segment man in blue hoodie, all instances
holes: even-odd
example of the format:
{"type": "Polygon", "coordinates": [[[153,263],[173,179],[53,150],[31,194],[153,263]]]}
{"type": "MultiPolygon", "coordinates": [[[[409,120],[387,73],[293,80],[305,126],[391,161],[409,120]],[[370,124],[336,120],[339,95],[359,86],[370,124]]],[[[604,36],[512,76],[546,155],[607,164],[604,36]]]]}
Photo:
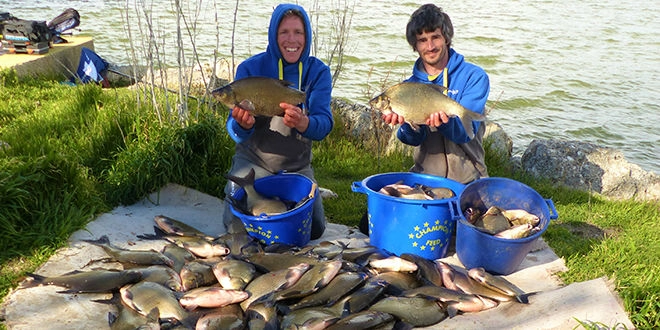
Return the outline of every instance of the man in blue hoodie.
{"type": "MultiPolygon", "coordinates": [[[[465,61],[464,56],[458,53],[450,46],[454,32],[450,18],[442,9],[432,4],[425,4],[416,10],[411,16],[406,28],[406,37],[409,44],[420,55],[413,67],[413,75],[405,81],[419,82],[444,86],[447,95],[469,110],[484,114],[490,88],[488,76],[482,68],[465,61]]],[[[414,164],[410,171],[445,177],[466,184],[477,179],[488,176],[485,160],[485,153],[482,142],[486,123],[473,121],[474,138],[470,139],[458,117],[448,117],[443,108],[435,111],[417,131],[405,122],[405,118],[392,113],[383,116],[383,120],[388,124],[401,125],[397,133],[398,139],[404,143],[415,147],[413,156],[414,164]]],[[[365,215],[360,222],[360,230],[368,234],[368,220],[365,215]]]]}
{"type": "MultiPolygon", "coordinates": [[[[280,4],[275,8],[271,18],[268,33],[268,45],[266,51],[248,58],[237,67],[236,80],[251,76],[264,76],[292,82],[292,87],[302,90],[306,93],[306,102],[301,105],[280,103],[285,112],[284,116],[268,117],[253,117],[250,112],[237,106],[233,108],[227,122],[228,133],[236,143],[235,153],[229,174],[239,177],[246,176],[253,167],[257,178],[267,176],[282,171],[299,173],[315,181],[311,165],[312,155],[312,141],[320,141],[331,132],[333,125],[333,118],[330,106],[332,87],[332,80],[329,67],[319,59],[310,55],[312,36],[312,29],[309,17],[302,7],[294,4],[280,4]]],[[[311,239],[319,238],[324,232],[326,223],[322,201],[317,190],[317,197],[313,206],[311,239]]],[[[225,194],[230,195],[237,187],[230,181],[225,188],[225,194]]],[[[226,212],[224,218],[226,227],[231,219],[231,212],[226,212]]]]}

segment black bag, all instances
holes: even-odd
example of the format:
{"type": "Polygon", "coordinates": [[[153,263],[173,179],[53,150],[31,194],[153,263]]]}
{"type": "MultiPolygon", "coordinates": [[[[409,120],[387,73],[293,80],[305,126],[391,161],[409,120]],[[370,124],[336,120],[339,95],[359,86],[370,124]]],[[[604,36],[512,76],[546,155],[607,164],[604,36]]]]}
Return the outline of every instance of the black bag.
{"type": "Polygon", "coordinates": [[[37,43],[50,42],[52,39],[52,34],[45,21],[24,20],[12,16],[2,22],[2,31],[3,40],[7,40],[19,43],[37,43]]]}
{"type": "Polygon", "coordinates": [[[80,16],[77,10],[70,7],[47,23],[48,28],[50,29],[52,34],[58,36],[68,30],[72,29],[76,27],[80,24],[80,16]]]}

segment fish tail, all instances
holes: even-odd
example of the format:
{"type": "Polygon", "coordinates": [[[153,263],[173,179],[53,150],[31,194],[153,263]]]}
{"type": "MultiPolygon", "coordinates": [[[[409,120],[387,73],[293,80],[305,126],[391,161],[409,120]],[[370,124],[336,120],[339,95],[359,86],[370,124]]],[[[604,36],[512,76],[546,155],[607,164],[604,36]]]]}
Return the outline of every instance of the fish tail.
{"type": "Polygon", "coordinates": [[[20,287],[22,289],[26,288],[30,288],[42,285],[44,284],[46,277],[37,274],[31,273],[26,273],[27,276],[26,281],[23,282],[20,287]]]}
{"type": "Polygon", "coordinates": [[[225,178],[231,181],[232,181],[242,187],[248,186],[254,184],[255,178],[255,172],[253,168],[251,168],[249,173],[244,177],[239,177],[232,175],[228,174],[224,174],[225,178]]]}

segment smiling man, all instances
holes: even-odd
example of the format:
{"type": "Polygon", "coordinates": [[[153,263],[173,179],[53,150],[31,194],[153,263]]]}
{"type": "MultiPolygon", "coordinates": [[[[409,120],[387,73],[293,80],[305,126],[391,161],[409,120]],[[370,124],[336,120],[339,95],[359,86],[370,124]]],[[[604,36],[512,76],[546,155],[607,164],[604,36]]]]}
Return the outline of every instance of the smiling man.
{"type": "MultiPolygon", "coordinates": [[[[332,80],[329,67],[319,59],[310,55],[312,36],[312,28],[308,15],[302,7],[294,4],[280,4],[273,11],[268,32],[268,45],[265,52],[252,56],[240,64],[237,69],[235,80],[251,76],[264,76],[287,81],[306,94],[306,101],[302,104],[281,103],[280,106],[285,112],[283,116],[269,117],[254,116],[248,111],[236,105],[227,120],[227,131],[236,144],[235,152],[229,174],[238,177],[243,177],[254,169],[256,179],[283,171],[299,173],[314,181],[314,173],[311,166],[312,152],[312,141],[321,141],[331,132],[333,125],[333,118],[330,106],[332,87],[332,80]]],[[[326,222],[321,198],[316,198],[313,205],[311,239],[319,238],[324,232],[326,222]]],[[[227,206],[223,221],[227,225],[234,219],[227,206]]],[[[225,194],[229,195],[237,188],[231,181],[225,186],[225,194]]]]}

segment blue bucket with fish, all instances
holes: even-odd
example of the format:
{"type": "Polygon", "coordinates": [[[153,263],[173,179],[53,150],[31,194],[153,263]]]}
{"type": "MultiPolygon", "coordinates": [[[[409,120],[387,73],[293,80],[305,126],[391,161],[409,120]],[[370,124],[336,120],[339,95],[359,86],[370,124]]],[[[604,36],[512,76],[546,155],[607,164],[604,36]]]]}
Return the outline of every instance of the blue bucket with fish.
{"type": "Polygon", "coordinates": [[[471,208],[484,212],[493,205],[506,210],[521,209],[539,217],[539,231],[529,236],[518,239],[510,239],[497,237],[481,231],[467,221],[462,213],[456,229],[456,253],[459,259],[466,269],[482,267],[487,271],[494,274],[507,275],[516,271],[532,248],[534,243],[546,230],[551,220],[558,217],[557,212],[551,199],[544,199],[540,194],[530,187],[520,182],[506,178],[491,177],[479,179],[468,184],[459,196],[459,203],[461,211],[471,208]]]}
{"type": "MultiPolygon", "coordinates": [[[[304,246],[310,241],[312,224],[312,213],[317,185],[310,179],[301,174],[293,173],[279,173],[254,180],[254,189],[264,197],[278,199],[294,207],[283,213],[272,215],[261,214],[257,216],[246,214],[236,209],[233,205],[229,205],[231,212],[242,221],[248,234],[264,244],[268,245],[278,243],[300,246],[304,246]]],[[[230,195],[236,200],[243,200],[246,196],[245,188],[240,188],[230,195]]]]}
{"type": "Polygon", "coordinates": [[[399,255],[406,253],[411,253],[431,260],[441,258],[445,256],[456,222],[460,217],[460,213],[458,209],[458,197],[464,188],[463,184],[443,177],[409,172],[393,172],[369,176],[360,182],[353,182],[352,191],[367,195],[370,244],[394,254],[399,255]],[[408,186],[422,185],[433,188],[448,188],[454,193],[454,197],[430,200],[423,200],[407,199],[392,196],[379,192],[384,187],[396,183],[401,183],[408,186]]]}

